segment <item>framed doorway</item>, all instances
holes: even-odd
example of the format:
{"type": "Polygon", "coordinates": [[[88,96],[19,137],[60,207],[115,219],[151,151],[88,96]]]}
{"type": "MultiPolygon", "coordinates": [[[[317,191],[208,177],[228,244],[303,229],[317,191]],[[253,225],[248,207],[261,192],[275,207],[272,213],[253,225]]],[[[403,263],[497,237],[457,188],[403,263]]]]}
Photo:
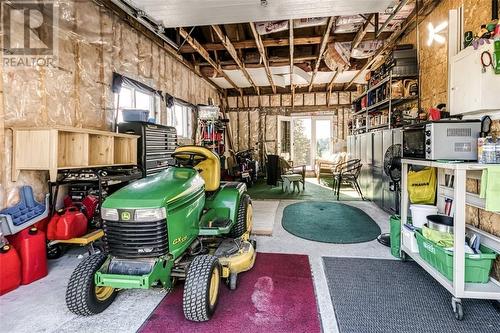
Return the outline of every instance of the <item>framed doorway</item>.
{"type": "Polygon", "coordinates": [[[333,154],[333,139],[332,116],[298,116],[292,117],[290,138],[291,140],[291,159],[295,165],[306,165],[309,170],[314,169],[315,159],[327,159],[333,154]]]}

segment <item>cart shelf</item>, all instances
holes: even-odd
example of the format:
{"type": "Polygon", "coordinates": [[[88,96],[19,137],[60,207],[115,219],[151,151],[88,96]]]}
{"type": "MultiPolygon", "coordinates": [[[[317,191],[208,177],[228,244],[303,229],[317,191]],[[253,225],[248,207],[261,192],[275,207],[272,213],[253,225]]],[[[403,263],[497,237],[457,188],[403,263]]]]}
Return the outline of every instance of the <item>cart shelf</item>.
{"type": "Polygon", "coordinates": [[[444,203],[444,198],[452,198],[454,207],[454,233],[453,280],[452,282],[422,259],[420,255],[401,245],[401,251],[412,258],[453,295],[452,303],[457,319],[462,319],[462,307],[460,298],[470,298],[500,300],[500,283],[490,277],[488,283],[465,283],[465,254],[464,245],[466,232],[480,234],[482,244],[499,253],[500,249],[500,238],[487,232],[465,223],[466,212],[466,205],[484,209],[484,200],[477,195],[466,191],[466,178],[478,178],[479,173],[486,168],[487,164],[453,162],[445,162],[411,159],[402,159],[401,204],[401,221],[407,221],[408,215],[409,200],[407,188],[407,173],[410,165],[433,167],[437,168],[438,174],[438,207],[443,213],[444,203]],[[454,178],[454,188],[444,186],[445,174],[452,174],[454,178]]]}

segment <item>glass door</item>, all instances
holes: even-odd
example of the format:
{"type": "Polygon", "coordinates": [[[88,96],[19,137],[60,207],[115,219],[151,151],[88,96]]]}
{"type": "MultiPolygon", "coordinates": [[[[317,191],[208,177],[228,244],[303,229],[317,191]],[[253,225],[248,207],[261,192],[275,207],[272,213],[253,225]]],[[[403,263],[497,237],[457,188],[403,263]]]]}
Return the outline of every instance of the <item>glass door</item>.
{"type": "Polygon", "coordinates": [[[294,165],[306,165],[308,169],[314,169],[314,164],[316,159],[330,159],[333,149],[332,126],[332,117],[325,116],[327,117],[294,117],[292,124],[292,158],[294,165]]]}
{"type": "Polygon", "coordinates": [[[291,117],[282,116],[278,116],[278,150],[277,154],[282,157],[287,161],[291,159],[291,141],[292,143],[291,137],[292,133],[291,132],[291,117]]]}
{"type": "Polygon", "coordinates": [[[331,119],[314,119],[315,125],[315,145],[316,143],[315,152],[315,159],[329,159],[331,155],[332,151],[332,126],[331,119]]]}
{"type": "Polygon", "coordinates": [[[305,165],[311,168],[312,164],[312,151],[313,146],[312,133],[312,119],[309,117],[302,118],[293,118],[292,143],[292,158],[294,165],[305,165]]]}

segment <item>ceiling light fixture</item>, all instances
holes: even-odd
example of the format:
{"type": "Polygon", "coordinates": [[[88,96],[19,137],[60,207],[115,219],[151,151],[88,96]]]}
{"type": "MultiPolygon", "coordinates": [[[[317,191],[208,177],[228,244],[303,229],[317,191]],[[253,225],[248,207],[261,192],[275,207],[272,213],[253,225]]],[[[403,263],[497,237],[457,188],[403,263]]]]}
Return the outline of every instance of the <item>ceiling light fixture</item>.
{"type": "Polygon", "coordinates": [[[268,1],[266,0],[261,0],[260,2],[261,6],[266,7],[267,7],[268,3],[268,1]]]}
{"type": "Polygon", "coordinates": [[[446,40],[446,38],[439,33],[443,31],[443,30],[447,28],[449,22],[445,21],[434,27],[432,23],[428,24],[429,35],[427,43],[428,47],[432,45],[433,41],[435,41],[440,44],[444,44],[446,40]]]}

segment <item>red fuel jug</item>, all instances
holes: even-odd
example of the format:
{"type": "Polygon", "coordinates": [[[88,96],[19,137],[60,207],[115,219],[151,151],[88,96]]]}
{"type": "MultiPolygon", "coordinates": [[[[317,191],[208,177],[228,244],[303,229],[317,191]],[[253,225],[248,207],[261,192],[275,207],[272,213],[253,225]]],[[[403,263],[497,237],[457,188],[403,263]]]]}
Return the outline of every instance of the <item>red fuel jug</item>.
{"type": "Polygon", "coordinates": [[[21,265],[19,257],[15,248],[8,244],[4,244],[0,250],[0,295],[2,295],[17,288],[21,283],[21,265]]]}
{"type": "Polygon", "coordinates": [[[27,228],[14,235],[12,239],[12,243],[19,255],[21,263],[21,284],[25,285],[44,277],[48,274],[46,251],[46,241],[45,234],[34,227],[30,228],[27,228]]]}
{"type": "Polygon", "coordinates": [[[47,230],[47,238],[50,240],[66,240],[84,235],[87,231],[88,224],[87,219],[83,213],[76,207],[71,207],[58,211],[51,219],[48,225],[47,230]]]}
{"type": "Polygon", "coordinates": [[[81,203],[84,208],[84,212],[88,220],[90,220],[94,217],[95,213],[96,210],[99,203],[99,198],[96,196],[92,195],[88,195],[83,199],[81,203]]]}

